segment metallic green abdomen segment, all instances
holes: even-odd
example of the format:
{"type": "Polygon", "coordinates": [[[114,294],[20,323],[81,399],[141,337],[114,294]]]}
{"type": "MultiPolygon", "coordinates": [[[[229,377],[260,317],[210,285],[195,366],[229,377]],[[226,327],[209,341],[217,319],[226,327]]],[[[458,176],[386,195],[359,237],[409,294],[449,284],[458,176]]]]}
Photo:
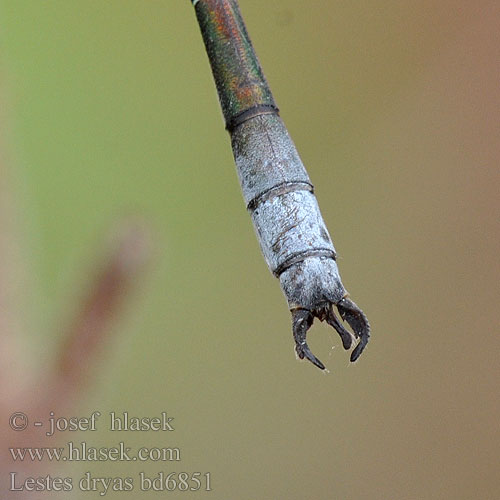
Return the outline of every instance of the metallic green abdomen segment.
{"type": "Polygon", "coordinates": [[[237,2],[230,0],[200,0],[195,5],[196,14],[209,58],[226,124],[228,128],[235,117],[255,106],[267,106],[271,108],[276,108],[272,95],[252,45],[241,16],[237,2]]]}

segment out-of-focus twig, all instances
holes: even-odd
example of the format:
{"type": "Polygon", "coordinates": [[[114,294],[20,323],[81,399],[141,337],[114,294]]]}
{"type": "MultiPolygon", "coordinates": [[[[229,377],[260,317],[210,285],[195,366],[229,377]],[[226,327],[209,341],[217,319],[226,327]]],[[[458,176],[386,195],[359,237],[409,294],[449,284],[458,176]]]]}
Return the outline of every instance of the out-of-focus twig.
{"type": "Polygon", "coordinates": [[[66,333],[64,342],[59,353],[54,374],[56,379],[61,379],[73,385],[81,381],[100,343],[104,341],[110,322],[119,310],[125,295],[134,287],[137,278],[147,259],[149,252],[149,240],[143,228],[138,223],[124,225],[114,239],[112,250],[99,271],[87,295],[80,305],[80,309],[66,333]]]}

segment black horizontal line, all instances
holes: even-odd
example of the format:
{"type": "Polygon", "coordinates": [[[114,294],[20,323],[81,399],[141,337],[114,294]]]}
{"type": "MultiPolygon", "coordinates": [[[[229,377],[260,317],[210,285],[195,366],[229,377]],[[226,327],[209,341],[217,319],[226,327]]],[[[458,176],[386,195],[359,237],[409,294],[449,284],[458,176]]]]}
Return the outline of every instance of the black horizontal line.
{"type": "Polygon", "coordinates": [[[334,251],[330,249],[324,249],[318,248],[295,253],[289,257],[274,270],[273,269],[273,274],[278,277],[286,270],[293,265],[303,261],[307,258],[312,257],[329,257],[336,261],[336,255],[334,251]]]}
{"type": "Polygon", "coordinates": [[[313,185],[305,181],[287,181],[267,189],[252,199],[247,205],[247,210],[253,211],[263,202],[267,201],[272,198],[296,191],[306,191],[314,193],[314,189],[313,185]]]}
{"type": "Polygon", "coordinates": [[[226,128],[230,133],[237,127],[243,123],[254,117],[266,114],[274,114],[279,115],[279,109],[275,105],[269,104],[260,104],[251,107],[241,112],[227,120],[226,124],[226,128]]]}

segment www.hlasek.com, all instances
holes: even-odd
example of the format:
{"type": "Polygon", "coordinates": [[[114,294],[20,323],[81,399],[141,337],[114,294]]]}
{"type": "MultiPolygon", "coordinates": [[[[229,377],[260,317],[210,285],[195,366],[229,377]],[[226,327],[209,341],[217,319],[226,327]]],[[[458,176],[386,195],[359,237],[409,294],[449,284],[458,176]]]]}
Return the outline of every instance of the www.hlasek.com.
{"type": "Polygon", "coordinates": [[[34,461],[42,461],[46,460],[54,462],[76,461],[74,462],[87,461],[92,462],[99,461],[181,461],[181,452],[179,448],[173,447],[155,447],[149,448],[145,447],[139,448],[136,452],[132,452],[131,448],[126,446],[124,442],[119,442],[117,446],[113,447],[96,447],[88,446],[86,442],[74,443],[71,440],[66,447],[39,447],[9,448],[12,460],[15,462],[27,460],[34,461]]]}

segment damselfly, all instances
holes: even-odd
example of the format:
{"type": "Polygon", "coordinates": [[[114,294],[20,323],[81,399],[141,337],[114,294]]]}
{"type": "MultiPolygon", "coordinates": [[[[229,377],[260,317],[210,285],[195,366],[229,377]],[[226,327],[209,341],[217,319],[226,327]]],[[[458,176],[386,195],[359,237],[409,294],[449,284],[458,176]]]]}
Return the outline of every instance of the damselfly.
{"type": "Polygon", "coordinates": [[[252,218],[262,251],[271,272],[279,278],[291,312],[296,353],[300,359],[306,358],[322,370],[326,367],[311,352],[306,341],[306,334],[315,317],[330,324],[339,334],[345,349],[351,348],[353,336],[340,322],[332,309],[335,304],[342,319],[348,322],[359,342],[351,354],[350,361],[356,361],[369,340],[370,328],[367,318],[361,310],[349,297],[341,281],[337,266],[334,246],[321,216],[310,179],[282,120],[249,38],[236,0],[192,0],[213,73],[227,129],[230,133],[233,152],[245,201],[252,218]]]}

